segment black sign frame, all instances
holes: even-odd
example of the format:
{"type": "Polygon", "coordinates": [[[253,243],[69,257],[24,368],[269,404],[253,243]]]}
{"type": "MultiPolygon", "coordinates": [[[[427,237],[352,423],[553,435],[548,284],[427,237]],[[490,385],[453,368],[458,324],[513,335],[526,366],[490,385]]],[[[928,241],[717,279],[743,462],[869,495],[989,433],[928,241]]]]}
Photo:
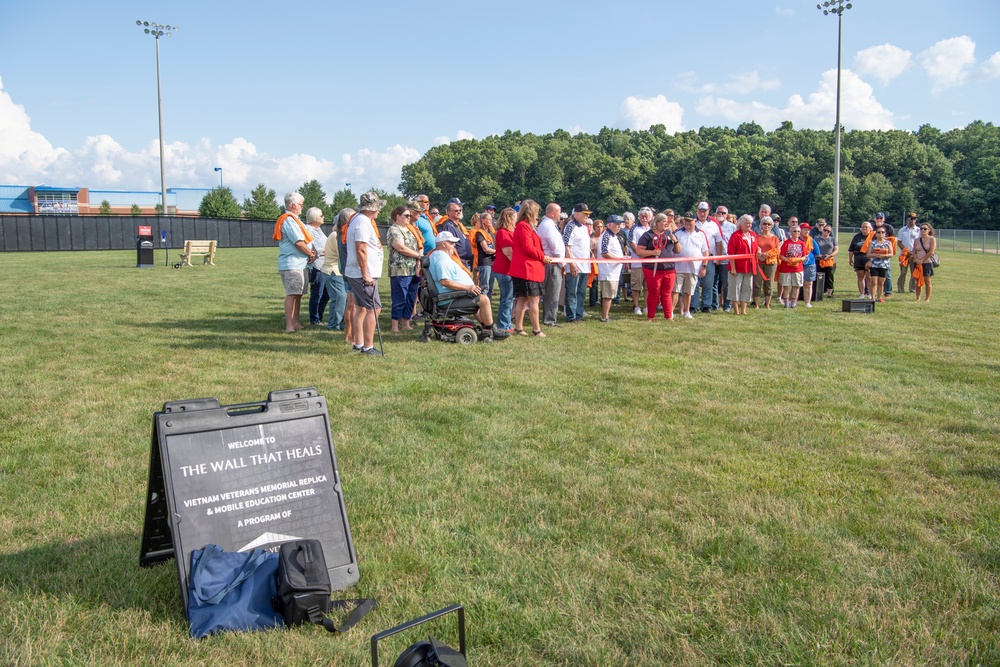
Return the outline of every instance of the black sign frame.
{"type": "Polygon", "coordinates": [[[175,557],[183,604],[186,613],[191,553],[211,542],[233,552],[260,547],[275,551],[284,542],[305,537],[321,540],[333,588],[340,591],[359,581],[357,558],[350,531],[330,428],[326,400],[312,387],[270,392],[267,401],[223,406],[214,398],[167,402],[154,416],[140,566],[148,567],[175,557]]]}

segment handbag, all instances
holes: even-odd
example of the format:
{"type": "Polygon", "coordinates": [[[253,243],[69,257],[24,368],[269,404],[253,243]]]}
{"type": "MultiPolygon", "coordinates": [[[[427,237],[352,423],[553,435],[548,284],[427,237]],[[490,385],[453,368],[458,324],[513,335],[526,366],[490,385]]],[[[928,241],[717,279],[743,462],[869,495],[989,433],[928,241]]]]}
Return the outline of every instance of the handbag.
{"type": "Polygon", "coordinates": [[[930,262],[934,268],[938,268],[940,265],[940,259],[937,253],[933,252],[929,258],[930,262]]]}
{"type": "Polygon", "coordinates": [[[278,558],[276,594],[272,602],[273,608],[281,614],[288,626],[310,623],[323,626],[328,632],[345,632],[354,626],[375,607],[375,599],[331,600],[332,586],[326,564],[321,542],[314,539],[301,539],[282,544],[279,549],[278,558]],[[327,615],[332,608],[345,609],[352,605],[356,605],[343,624],[338,626],[327,615]]]}
{"type": "Polygon", "coordinates": [[[226,552],[219,545],[209,544],[204,549],[192,551],[187,614],[192,638],[201,638],[224,630],[253,631],[282,625],[281,615],[273,610],[271,601],[276,592],[277,554],[269,553],[262,549],[255,549],[250,553],[226,552]]]}

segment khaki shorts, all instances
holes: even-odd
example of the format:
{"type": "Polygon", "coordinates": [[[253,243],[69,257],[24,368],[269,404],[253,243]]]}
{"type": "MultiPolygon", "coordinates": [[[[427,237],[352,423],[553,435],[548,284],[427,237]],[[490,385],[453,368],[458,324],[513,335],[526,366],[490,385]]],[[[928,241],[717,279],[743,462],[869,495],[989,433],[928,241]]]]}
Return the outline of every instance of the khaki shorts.
{"type": "Polygon", "coordinates": [[[676,280],[673,293],[694,295],[698,284],[698,274],[676,272],[676,280]]]}
{"type": "Polygon", "coordinates": [[[787,273],[779,273],[779,281],[781,286],[798,287],[802,287],[804,282],[803,276],[803,272],[791,272],[787,273]]]}
{"type": "Polygon", "coordinates": [[[300,296],[305,293],[308,284],[306,270],[302,269],[298,270],[283,270],[279,271],[286,296],[300,296]]]}
{"type": "Polygon", "coordinates": [[[602,299],[612,299],[616,297],[618,292],[619,280],[600,280],[601,288],[601,295],[602,299]]]}
{"type": "Polygon", "coordinates": [[[633,293],[638,292],[642,292],[645,288],[645,281],[643,271],[640,264],[636,263],[631,266],[638,267],[630,269],[631,287],[633,293]]]}

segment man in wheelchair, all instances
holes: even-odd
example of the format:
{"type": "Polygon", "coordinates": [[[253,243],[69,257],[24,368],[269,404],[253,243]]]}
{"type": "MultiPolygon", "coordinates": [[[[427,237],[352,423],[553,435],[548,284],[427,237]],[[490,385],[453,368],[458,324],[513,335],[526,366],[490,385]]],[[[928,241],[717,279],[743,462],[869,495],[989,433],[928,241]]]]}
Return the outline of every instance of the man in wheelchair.
{"type": "Polygon", "coordinates": [[[428,288],[433,282],[433,294],[445,297],[436,299],[435,316],[451,317],[472,314],[482,324],[482,336],[483,340],[508,338],[509,334],[494,325],[491,301],[474,282],[472,277],[454,253],[458,238],[450,231],[442,231],[435,238],[435,250],[426,258],[428,274],[428,288]]]}

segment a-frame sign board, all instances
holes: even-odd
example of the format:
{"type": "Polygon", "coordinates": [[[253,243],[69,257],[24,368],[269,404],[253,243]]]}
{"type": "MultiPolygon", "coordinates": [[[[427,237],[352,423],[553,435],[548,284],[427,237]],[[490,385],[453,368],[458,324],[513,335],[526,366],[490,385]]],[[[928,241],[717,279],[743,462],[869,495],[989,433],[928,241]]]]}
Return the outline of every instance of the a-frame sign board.
{"type": "Polygon", "coordinates": [[[303,538],[320,539],[334,589],[346,588],[359,580],[356,555],[350,533],[329,424],[326,400],[313,388],[271,392],[265,402],[223,406],[214,398],[164,403],[163,410],[154,414],[146,510],[139,564],[146,567],[175,557],[185,613],[191,552],[213,542],[230,551],[243,551],[259,547],[274,550],[285,541],[303,538]]]}

